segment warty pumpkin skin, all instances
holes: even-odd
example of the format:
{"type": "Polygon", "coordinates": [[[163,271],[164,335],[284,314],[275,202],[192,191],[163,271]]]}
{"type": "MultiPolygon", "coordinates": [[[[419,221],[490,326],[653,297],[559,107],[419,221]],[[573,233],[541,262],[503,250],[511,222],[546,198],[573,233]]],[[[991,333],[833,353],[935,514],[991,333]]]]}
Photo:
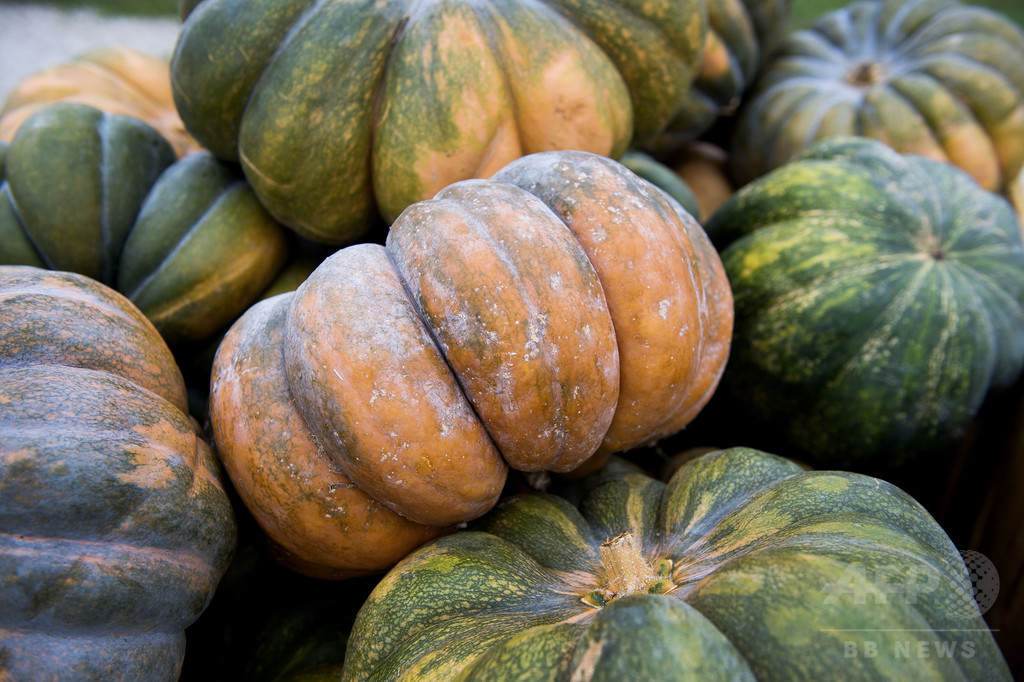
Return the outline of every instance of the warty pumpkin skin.
{"type": "Polygon", "coordinates": [[[9,146],[0,197],[0,262],[79,272],[124,292],[152,321],[170,345],[206,338],[232,322],[282,268],[288,253],[287,230],[265,212],[241,173],[206,152],[195,152],[177,160],[167,141],[143,121],[79,104],[51,104],[26,120],[9,146]]]}
{"type": "Polygon", "coordinates": [[[1006,199],[981,189],[964,171],[950,164],[915,155],[901,155],[883,143],[867,138],[835,137],[815,145],[803,155],[742,188],[713,215],[706,228],[720,250],[735,295],[736,323],[729,366],[723,381],[742,414],[781,437],[794,455],[818,465],[888,468],[923,459],[953,444],[976,414],[988,392],[1013,385],[1024,366],[1024,246],[1017,217],[1006,199]]]}
{"type": "Polygon", "coordinates": [[[385,570],[412,549],[448,530],[437,525],[430,527],[407,520],[380,504],[357,487],[320,447],[297,408],[285,372],[284,339],[286,318],[294,293],[285,293],[254,304],[231,328],[218,348],[211,379],[210,417],[219,455],[238,495],[276,549],[275,557],[282,563],[305,574],[326,579],[341,579],[385,570]]]}
{"type": "Polygon", "coordinates": [[[169,61],[123,45],[109,45],[87,51],[62,64],[29,74],[15,85],[0,109],[0,140],[9,142],[21,124],[39,109],[59,101],[87,104],[106,112],[126,115],[143,120],[155,128],[172,146],[178,157],[202,149],[187,132],[175,107],[171,91],[169,61]]]}
{"type": "MultiPolygon", "coordinates": [[[[489,179],[463,180],[406,209],[390,229],[384,244],[348,245],[326,258],[290,297],[281,341],[289,392],[317,447],[366,495],[409,520],[429,526],[450,526],[477,518],[497,503],[508,467],[523,471],[577,472],[617,451],[632,449],[679,430],[696,415],[716,387],[727,358],[732,325],[732,296],[717,254],[699,224],[665,193],[608,157],[574,150],[523,156],[489,179]]],[[[246,401],[236,386],[259,381],[244,365],[258,354],[221,348],[215,363],[210,412],[219,412],[218,402],[253,405],[254,412],[237,419],[231,406],[212,422],[219,450],[244,459],[264,437],[254,435],[268,416],[258,385],[246,401]],[[236,355],[240,364],[233,369],[217,367],[236,355]]]]}
{"type": "Polygon", "coordinates": [[[150,322],[120,294],[79,274],[5,265],[0,268],[0,300],[5,312],[0,324],[0,587],[0,676],[15,679],[177,679],[184,652],[184,630],[202,613],[229,561],[237,535],[233,511],[221,483],[218,461],[187,413],[184,384],[168,348],[150,322]]]}
{"type": "Polygon", "coordinates": [[[358,239],[376,214],[390,224],[404,208],[463,178],[484,178],[521,155],[572,148],[618,158],[632,140],[639,143],[661,132],[672,121],[689,133],[708,127],[723,99],[731,100],[752,59],[760,56],[762,30],[780,33],[788,15],[788,1],[677,0],[639,3],[616,0],[578,0],[467,2],[463,0],[366,0],[351,2],[205,0],[180,4],[183,26],[171,63],[173,96],[187,130],[218,156],[240,162],[261,200],[278,220],[313,240],[342,245],[358,239]],[[714,46],[709,33],[712,19],[716,28],[714,46]]]}
{"type": "Polygon", "coordinates": [[[854,473],[805,470],[791,461],[749,448],[734,448],[701,456],[684,464],[666,484],[636,472],[604,477],[575,506],[556,494],[515,494],[469,528],[428,543],[395,566],[377,585],[357,614],[347,648],[343,680],[547,679],[704,679],[811,680],[829,678],[841,669],[844,679],[1010,680],[1009,670],[973,599],[964,561],[937,522],[907,494],[884,481],[854,473]],[[917,656],[918,648],[956,642],[951,656],[917,656]],[[869,642],[877,646],[875,655],[848,655],[851,648],[864,653],[869,642]]]}
{"type": "Polygon", "coordinates": [[[952,0],[860,0],[823,16],[811,27],[788,35],[762,70],[757,82],[744,99],[730,144],[731,167],[735,180],[742,185],[791,159],[818,140],[837,135],[862,135],[883,141],[902,153],[915,153],[957,165],[967,171],[987,190],[1002,191],[1024,165],[1024,29],[997,11],[952,0]]]}

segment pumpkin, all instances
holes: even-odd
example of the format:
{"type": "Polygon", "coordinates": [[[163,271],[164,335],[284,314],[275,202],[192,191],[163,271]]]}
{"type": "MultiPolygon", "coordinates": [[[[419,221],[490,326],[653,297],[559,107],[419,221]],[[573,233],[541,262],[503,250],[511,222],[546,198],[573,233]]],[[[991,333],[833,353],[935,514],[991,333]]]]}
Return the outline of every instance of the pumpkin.
{"type": "Polygon", "coordinates": [[[725,393],[734,399],[741,415],[779,435],[788,450],[817,465],[891,468],[921,461],[953,444],[977,413],[988,392],[1013,385],[1024,367],[1024,249],[1016,216],[1006,200],[979,187],[966,172],[950,164],[911,154],[904,155],[871,138],[837,137],[819,143],[794,160],[742,188],[713,215],[706,228],[720,250],[735,295],[736,325],[725,393]]]}
{"type": "Polygon", "coordinates": [[[762,70],[755,85],[745,96],[730,143],[731,167],[736,181],[742,185],[793,158],[816,141],[835,135],[862,135],[883,141],[902,153],[914,153],[955,164],[969,173],[986,189],[1000,192],[1024,167],[1024,67],[1024,30],[998,11],[952,0],[858,0],[822,16],[812,27],[788,35],[762,70]]]}
{"type": "Polygon", "coordinates": [[[740,447],[705,454],[685,463],[666,484],[641,473],[606,476],[575,505],[560,496],[537,492],[514,495],[469,528],[424,545],[395,566],[377,585],[359,610],[350,634],[342,680],[418,679],[653,679],[791,680],[828,678],[841,669],[844,679],[1011,679],[1007,666],[972,597],[964,560],[936,521],[904,491],[879,479],[841,471],[808,471],[783,457],[740,447]],[[945,645],[949,656],[927,654],[945,645]]]}
{"type": "Polygon", "coordinates": [[[177,679],[184,658],[185,630],[206,608],[233,552],[237,529],[232,508],[222,485],[218,461],[187,412],[185,386],[168,347],[149,321],[124,296],[82,275],[23,266],[0,266],[0,463],[0,577],[0,677],[7,679],[177,679]]]}
{"type": "Polygon", "coordinates": [[[168,142],[153,128],[137,118],[107,113],[83,104],[57,103],[40,110],[24,123],[8,147],[0,197],[0,262],[79,272],[122,292],[151,319],[170,345],[205,338],[232,322],[271,280],[287,258],[287,230],[268,215],[239,171],[206,152],[195,152],[177,160],[168,142]]]}
{"type": "Polygon", "coordinates": [[[659,134],[669,123],[698,130],[708,126],[723,99],[731,100],[760,57],[762,35],[780,31],[788,16],[789,0],[693,0],[628,3],[615,0],[481,3],[461,1],[418,3],[407,0],[309,3],[271,1],[207,0],[178,3],[184,22],[171,61],[173,96],[186,129],[205,147],[224,159],[239,161],[258,196],[274,217],[310,239],[340,246],[357,240],[378,215],[390,224],[403,209],[462,179],[487,177],[522,154],[567,149],[618,157],[628,145],[659,134]]]}
{"type": "Polygon", "coordinates": [[[486,512],[498,501],[509,470],[572,472],[593,459],[638,447],[682,429],[714,394],[728,355],[732,326],[731,293],[717,254],[699,224],[668,195],[612,159],[585,151],[535,153],[512,162],[489,180],[462,180],[405,210],[389,231],[385,242],[347,245],[325,259],[294,292],[254,305],[229,331],[215,357],[210,394],[211,424],[221,457],[243,500],[269,534],[295,557],[339,575],[385,569],[418,545],[486,512]],[[362,519],[365,514],[389,526],[386,534],[362,519]],[[358,495],[360,502],[338,502],[339,495],[358,495]]]}
{"type": "Polygon", "coordinates": [[[181,156],[202,149],[186,130],[175,107],[171,91],[169,59],[157,57],[127,46],[109,45],[87,51],[64,63],[28,75],[15,84],[0,108],[0,140],[9,142],[22,123],[39,109],[58,101],[88,104],[106,112],[133,116],[150,124],[169,142],[177,155],[181,156]]]}

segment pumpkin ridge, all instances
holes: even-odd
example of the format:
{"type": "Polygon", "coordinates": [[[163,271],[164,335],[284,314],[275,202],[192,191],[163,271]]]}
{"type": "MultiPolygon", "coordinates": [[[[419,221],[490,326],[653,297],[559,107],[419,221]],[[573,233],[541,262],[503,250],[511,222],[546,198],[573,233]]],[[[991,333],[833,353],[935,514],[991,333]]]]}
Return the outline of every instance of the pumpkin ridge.
{"type": "Polygon", "coordinates": [[[110,284],[116,280],[117,263],[111,261],[112,255],[119,252],[118,245],[114,245],[110,225],[109,207],[112,203],[112,199],[107,191],[109,183],[107,179],[114,175],[113,169],[107,165],[111,155],[108,149],[108,139],[112,137],[110,118],[101,112],[96,121],[96,135],[100,144],[99,148],[100,202],[100,224],[99,245],[101,256],[99,279],[105,284],[110,284]]]}
{"type": "Polygon", "coordinates": [[[437,350],[438,355],[454,381],[466,405],[477,422],[482,425],[484,432],[496,451],[501,452],[485,422],[478,412],[475,404],[470,399],[462,378],[458,372],[456,372],[442,346],[432,325],[428,324],[404,274],[399,266],[392,249],[385,249],[385,256],[396,274],[412,310],[420,321],[420,323],[437,350]]]}
{"type": "MultiPolygon", "coordinates": [[[[185,295],[176,300],[167,301],[161,306],[147,309],[147,317],[156,325],[163,323],[166,318],[173,318],[175,314],[193,304],[196,299],[204,299],[206,294],[220,289],[233,282],[243,282],[248,279],[247,275],[252,271],[252,264],[261,261],[261,254],[255,249],[249,249],[219,268],[218,277],[214,280],[205,280],[197,283],[186,291],[185,295]]],[[[176,255],[186,247],[188,238],[196,233],[202,226],[201,220],[191,227],[183,239],[179,240],[171,251],[167,252],[160,265],[144,278],[129,298],[135,297],[152,281],[168,268],[176,255]]],[[[225,194],[215,204],[228,199],[225,194]]]]}

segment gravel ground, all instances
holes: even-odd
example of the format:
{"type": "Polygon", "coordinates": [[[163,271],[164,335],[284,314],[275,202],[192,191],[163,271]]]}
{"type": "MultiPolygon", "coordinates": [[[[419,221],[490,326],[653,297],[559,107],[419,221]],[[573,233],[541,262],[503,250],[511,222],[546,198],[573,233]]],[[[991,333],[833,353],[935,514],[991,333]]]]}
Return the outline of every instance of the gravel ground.
{"type": "Polygon", "coordinates": [[[25,76],[53,65],[65,63],[86,50],[107,45],[123,44],[157,56],[170,57],[180,27],[175,17],[160,18],[113,17],[101,16],[89,10],[63,11],[51,8],[0,0],[0,104],[4,101],[12,88],[25,76]]]}

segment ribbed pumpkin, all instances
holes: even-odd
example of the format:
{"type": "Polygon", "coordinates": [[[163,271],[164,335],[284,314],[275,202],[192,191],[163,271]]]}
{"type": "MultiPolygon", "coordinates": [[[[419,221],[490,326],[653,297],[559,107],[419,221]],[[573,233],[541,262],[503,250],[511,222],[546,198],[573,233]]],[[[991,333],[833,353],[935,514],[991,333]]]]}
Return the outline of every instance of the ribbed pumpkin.
{"type": "Polygon", "coordinates": [[[81,273],[123,292],[150,319],[170,344],[204,338],[231,323],[271,280],[287,258],[287,231],[262,208],[240,171],[201,151],[177,159],[167,141],[153,128],[137,118],[103,112],[91,106],[59,102],[40,110],[23,124],[7,149],[0,199],[0,263],[28,265],[81,273]]]}
{"type": "Polygon", "coordinates": [[[971,596],[971,584],[962,557],[933,518],[907,494],[884,481],[854,473],[806,470],[788,460],[756,450],[736,448],[707,454],[683,465],[666,484],[639,473],[605,477],[575,506],[560,496],[532,492],[513,496],[471,527],[425,545],[398,564],[382,579],[361,608],[350,635],[343,680],[547,679],[739,680],[892,679],[1013,679],[971,596]]]}
{"type": "Polygon", "coordinates": [[[729,150],[735,180],[742,185],[795,157],[813,142],[835,135],[861,135],[881,140],[899,151],[918,154],[959,165],[987,189],[1000,192],[1024,167],[1024,30],[998,11],[950,0],[860,0],[822,16],[811,28],[791,33],[765,65],[753,89],[745,95],[729,150]]]}
{"type": "Polygon", "coordinates": [[[336,244],[355,241],[378,214],[390,224],[404,208],[461,179],[487,177],[522,154],[573,148],[618,157],[631,141],[641,142],[673,125],[693,134],[709,126],[724,102],[731,102],[746,84],[768,34],[781,33],[789,12],[789,0],[660,0],[644,3],[604,0],[503,1],[499,2],[380,0],[309,2],[297,0],[207,0],[179,3],[184,22],[171,62],[174,101],[187,128],[204,146],[225,159],[238,160],[261,200],[278,220],[314,240],[336,244]]]}
{"type": "Polygon", "coordinates": [[[221,483],[218,461],[186,410],[185,386],[170,351],[151,323],[120,294],[82,275],[18,266],[1,266],[0,275],[0,530],[0,679],[74,679],[177,680],[185,644],[184,631],[206,608],[235,548],[236,530],[232,508],[221,483]]]}
{"type": "Polygon", "coordinates": [[[922,459],[953,444],[976,414],[989,390],[1013,385],[1024,367],[1024,249],[1018,219],[1006,200],[979,187],[965,172],[950,164],[915,155],[901,155],[883,143],[866,138],[835,137],[818,144],[798,158],[739,190],[707,223],[708,233],[719,247],[736,299],[736,326],[725,392],[740,404],[740,413],[770,428],[809,461],[830,466],[887,467],[922,459]]]}
{"type": "Polygon", "coordinates": [[[326,259],[294,292],[252,307],[229,332],[215,358],[211,387],[211,420],[219,452],[242,497],[267,532],[313,572],[362,572],[391,563],[417,545],[491,509],[501,493],[507,470],[571,472],[592,459],[648,443],[683,428],[713,395],[728,356],[732,325],[732,297],[718,257],[699,224],[666,194],[610,158],[584,152],[548,152],[521,157],[488,180],[463,180],[408,208],[390,228],[385,245],[368,243],[345,246],[326,259]],[[380,532],[363,515],[391,528],[380,532]],[[339,502],[340,496],[359,497],[359,502],[339,502]]]}
{"type": "Polygon", "coordinates": [[[84,52],[65,63],[30,74],[15,84],[0,109],[0,141],[10,141],[21,124],[39,109],[59,101],[86,104],[106,112],[127,115],[143,120],[160,132],[179,156],[202,149],[185,129],[176,109],[171,92],[169,60],[151,55],[131,47],[120,45],[109,45],[84,52]]]}

